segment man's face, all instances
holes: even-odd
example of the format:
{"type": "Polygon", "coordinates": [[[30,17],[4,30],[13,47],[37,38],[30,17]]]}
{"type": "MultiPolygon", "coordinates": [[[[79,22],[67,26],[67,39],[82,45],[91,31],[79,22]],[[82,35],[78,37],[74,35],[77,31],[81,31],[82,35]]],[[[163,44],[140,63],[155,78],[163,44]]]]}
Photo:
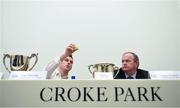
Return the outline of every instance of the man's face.
{"type": "Polygon", "coordinates": [[[65,58],[60,64],[60,68],[63,72],[67,72],[67,73],[71,70],[73,63],[73,59],[72,58],[68,56],[68,57],[65,58]]]}
{"type": "Polygon", "coordinates": [[[133,74],[134,73],[130,73],[136,71],[138,66],[138,65],[137,61],[134,60],[134,56],[130,53],[125,53],[127,54],[123,54],[122,59],[122,70],[125,72],[133,74]]]}

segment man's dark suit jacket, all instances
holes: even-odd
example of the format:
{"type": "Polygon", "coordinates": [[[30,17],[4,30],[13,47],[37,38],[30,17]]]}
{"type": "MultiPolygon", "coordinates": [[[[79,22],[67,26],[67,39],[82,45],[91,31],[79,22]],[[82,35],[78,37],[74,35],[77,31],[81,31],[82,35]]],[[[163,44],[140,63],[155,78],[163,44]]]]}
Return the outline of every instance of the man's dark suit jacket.
{"type": "MultiPolygon", "coordinates": [[[[137,69],[136,78],[137,79],[150,79],[150,76],[148,71],[140,69],[137,69]]],[[[126,79],[126,77],[124,71],[120,68],[118,75],[117,72],[118,72],[117,69],[114,73],[114,77],[117,73],[117,76],[113,79],[126,79]]]]}

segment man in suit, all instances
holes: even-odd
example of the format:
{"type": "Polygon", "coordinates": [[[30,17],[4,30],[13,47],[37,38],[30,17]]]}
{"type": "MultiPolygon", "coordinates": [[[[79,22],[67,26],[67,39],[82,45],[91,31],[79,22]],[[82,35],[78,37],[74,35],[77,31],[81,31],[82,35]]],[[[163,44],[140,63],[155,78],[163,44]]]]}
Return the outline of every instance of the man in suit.
{"type": "Polygon", "coordinates": [[[125,52],[122,56],[122,66],[118,71],[117,69],[114,73],[114,79],[150,79],[150,76],[148,71],[140,69],[138,69],[139,65],[139,59],[137,55],[135,53],[131,52],[125,52]]]}

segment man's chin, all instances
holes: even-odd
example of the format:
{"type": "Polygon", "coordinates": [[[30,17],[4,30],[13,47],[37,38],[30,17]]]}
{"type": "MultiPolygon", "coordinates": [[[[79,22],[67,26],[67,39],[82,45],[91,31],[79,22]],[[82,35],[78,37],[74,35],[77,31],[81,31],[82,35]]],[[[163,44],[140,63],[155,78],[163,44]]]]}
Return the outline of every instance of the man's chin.
{"type": "Polygon", "coordinates": [[[128,69],[126,68],[122,68],[123,71],[128,71],[128,69]]]}
{"type": "Polygon", "coordinates": [[[68,73],[71,69],[68,68],[65,69],[68,73]]]}

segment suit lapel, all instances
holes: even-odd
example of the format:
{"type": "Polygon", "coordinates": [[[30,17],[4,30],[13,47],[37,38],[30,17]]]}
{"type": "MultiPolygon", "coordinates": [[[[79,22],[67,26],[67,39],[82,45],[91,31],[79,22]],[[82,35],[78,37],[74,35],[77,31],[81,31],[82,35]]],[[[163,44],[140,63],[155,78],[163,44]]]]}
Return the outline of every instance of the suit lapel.
{"type": "Polygon", "coordinates": [[[137,69],[136,78],[137,79],[141,78],[141,72],[138,70],[137,69]]]}

